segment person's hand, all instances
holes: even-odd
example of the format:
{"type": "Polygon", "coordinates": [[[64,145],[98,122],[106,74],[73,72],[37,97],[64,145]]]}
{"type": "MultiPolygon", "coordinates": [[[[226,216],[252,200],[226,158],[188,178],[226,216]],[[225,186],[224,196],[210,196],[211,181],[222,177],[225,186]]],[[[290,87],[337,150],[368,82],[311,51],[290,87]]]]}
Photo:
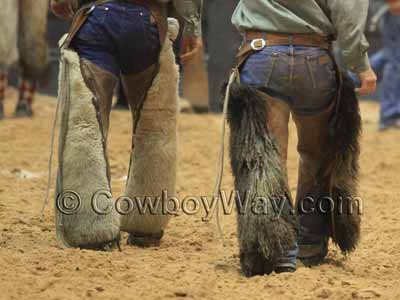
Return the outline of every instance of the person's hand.
{"type": "Polygon", "coordinates": [[[185,36],[185,34],[182,38],[181,54],[180,59],[181,57],[181,63],[184,65],[190,62],[197,54],[202,48],[203,46],[202,39],[201,37],[193,36],[185,36]]]}
{"type": "Polygon", "coordinates": [[[69,19],[73,17],[73,11],[71,10],[71,6],[70,1],[72,0],[51,0],[50,5],[51,10],[53,13],[53,14],[62,19],[69,19]]]}
{"type": "Polygon", "coordinates": [[[358,75],[359,78],[361,82],[361,87],[357,89],[356,88],[356,93],[360,95],[366,95],[374,93],[376,89],[377,85],[377,77],[374,71],[371,68],[366,71],[359,74],[358,75]]]}
{"type": "Polygon", "coordinates": [[[389,6],[389,9],[391,13],[396,15],[400,15],[400,1],[398,0],[392,0],[388,2],[389,6]]]}

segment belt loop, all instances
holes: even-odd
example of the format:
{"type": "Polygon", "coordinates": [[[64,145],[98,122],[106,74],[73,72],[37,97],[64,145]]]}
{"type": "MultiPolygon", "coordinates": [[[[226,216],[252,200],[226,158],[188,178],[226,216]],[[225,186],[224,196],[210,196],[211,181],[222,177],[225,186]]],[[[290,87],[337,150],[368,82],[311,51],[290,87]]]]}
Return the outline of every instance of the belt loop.
{"type": "Polygon", "coordinates": [[[322,42],[317,40],[317,37],[314,35],[313,34],[311,39],[313,43],[317,44],[319,41],[322,45],[322,42]]]}
{"type": "Polygon", "coordinates": [[[288,38],[289,43],[292,47],[293,45],[294,36],[293,35],[289,35],[288,38]]]}
{"type": "Polygon", "coordinates": [[[245,32],[242,36],[243,38],[242,43],[245,44],[247,43],[247,35],[245,32]]]}

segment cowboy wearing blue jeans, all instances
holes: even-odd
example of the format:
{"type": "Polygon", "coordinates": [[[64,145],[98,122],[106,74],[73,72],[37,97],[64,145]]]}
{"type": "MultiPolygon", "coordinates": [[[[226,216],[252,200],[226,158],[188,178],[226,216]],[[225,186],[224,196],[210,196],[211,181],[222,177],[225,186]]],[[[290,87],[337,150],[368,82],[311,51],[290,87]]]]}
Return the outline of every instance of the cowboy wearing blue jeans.
{"type": "Polygon", "coordinates": [[[311,214],[307,197],[320,187],[317,176],[326,158],[329,132],[329,123],[334,113],[339,87],[339,79],[336,64],[331,53],[331,44],[333,40],[338,40],[347,68],[358,75],[362,85],[356,92],[363,95],[373,92],[376,87],[376,77],[370,66],[367,51],[369,46],[363,34],[368,12],[368,1],[360,0],[310,0],[302,1],[280,0],[240,0],[232,19],[233,23],[242,34],[244,40],[239,53],[240,84],[256,90],[264,98],[268,108],[268,129],[277,145],[283,167],[286,171],[288,143],[288,123],[291,114],[296,125],[298,137],[298,150],[300,161],[296,204],[308,213],[299,212],[299,227],[297,243],[293,243],[290,250],[280,259],[280,265],[274,267],[280,271],[294,271],[296,267],[296,256],[306,264],[318,264],[326,257],[328,249],[328,240],[332,233],[329,216],[315,212],[311,214]]]}
{"type": "Polygon", "coordinates": [[[191,55],[201,43],[200,35],[196,31],[199,27],[201,0],[51,0],[52,11],[62,18],[73,20],[67,37],[59,43],[62,50],[59,95],[63,114],[60,132],[59,169],[57,181],[57,198],[68,190],[80,195],[81,209],[75,215],[69,215],[57,206],[56,217],[57,236],[65,246],[72,247],[107,250],[118,244],[121,230],[129,233],[128,244],[146,247],[159,245],[170,218],[160,211],[161,207],[157,206],[157,213],[149,212],[142,214],[134,209],[128,213],[118,214],[114,208],[108,213],[104,213],[92,205],[92,199],[100,190],[102,208],[113,206],[107,148],[108,131],[113,92],[120,77],[132,114],[133,125],[131,157],[125,195],[130,198],[139,197],[157,197],[165,190],[174,195],[176,189],[177,145],[178,72],[171,44],[180,30],[177,21],[168,17],[169,6],[173,6],[185,22],[183,41],[183,55],[191,55]]]}

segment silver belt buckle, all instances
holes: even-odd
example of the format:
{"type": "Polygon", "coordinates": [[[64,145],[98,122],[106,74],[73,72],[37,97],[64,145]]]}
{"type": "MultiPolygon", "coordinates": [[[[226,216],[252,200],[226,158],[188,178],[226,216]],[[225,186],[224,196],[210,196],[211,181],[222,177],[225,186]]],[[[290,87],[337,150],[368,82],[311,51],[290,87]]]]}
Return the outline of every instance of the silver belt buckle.
{"type": "Polygon", "coordinates": [[[92,5],[85,13],[85,15],[89,15],[95,10],[96,6],[97,5],[92,5]]]}
{"type": "Polygon", "coordinates": [[[259,51],[265,48],[266,46],[266,41],[264,39],[260,38],[258,39],[256,39],[252,40],[250,45],[253,50],[258,51],[259,51]]]}

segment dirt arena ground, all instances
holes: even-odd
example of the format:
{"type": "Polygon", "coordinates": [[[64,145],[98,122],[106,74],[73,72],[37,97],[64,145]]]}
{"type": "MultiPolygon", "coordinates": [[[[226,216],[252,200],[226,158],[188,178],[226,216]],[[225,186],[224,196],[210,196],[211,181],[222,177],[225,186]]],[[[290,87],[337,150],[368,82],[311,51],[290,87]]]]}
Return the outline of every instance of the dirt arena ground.
{"type": "MultiPolygon", "coordinates": [[[[126,246],[124,237],[122,252],[103,253],[90,251],[64,250],[58,246],[55,239],[53,203],[48,206],[44,223],[39,223],[39,209],[44,196],[47,179],[46,175],[52,117],[55,107],[54,98],[40,96],[35,103],[36,117],[32,120],[16,120],[11,117],[17,95],[11,89],[6,107],[7,119],[0,123],[0,299],[69,299],[173,299],[177,298],[198,299],[339,299],[400,299],[400,186],[399,182],[400,166],[400,131],[377,132],[377,105],[373,103],[362,103],[364,126],[360,195],[364,201],[364,212],[362,232],[362,242],[356,253],[349,257],[343,257],[334,246],[330,246],[330,255],[323,265],[312,269],[303,267],[293,274],[274,275],[247,279],[240,275],[234,215],[223,217],[222,222],[227,246],[222,246],[216,235],[214,222],[203,223],[200,216],[180,216],[172,219],[160,248],[145,250],[126,246]]],[[[181,197],[189,195],[210,195],[214,184],[219,138],[219,117],[210,115],[183,115],[180,120],[180,170],[178,188],[181,197]]],[[[127,173],[130,143],[130,116],[128,112],[113,112],[110,136],[110,154],[114,194],[122,196],[124,185],[123,178],[127,173]]],[[[296,137],[292,129],[289,163],[290,180],[294,191],[296,185],[297,159],[294,148],[296,137]]],[[[226,189],[232,189],[232,179],[228,171],[225,176],[224,185],[226,189]]]]}

